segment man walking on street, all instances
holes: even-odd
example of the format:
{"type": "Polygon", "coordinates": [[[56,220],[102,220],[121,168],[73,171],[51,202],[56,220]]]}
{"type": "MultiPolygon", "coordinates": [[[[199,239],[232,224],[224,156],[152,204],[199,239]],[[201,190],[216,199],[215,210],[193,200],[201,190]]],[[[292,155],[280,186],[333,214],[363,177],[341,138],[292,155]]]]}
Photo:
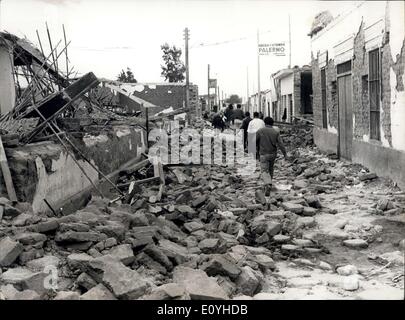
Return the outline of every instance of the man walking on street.
{"type": "Polygon", "coordinates": [[[249,124],[252,119],[250,116],[250,112],[247,111],[245,114],[245,118],[244,118],[240,127],[241,130],[243,130],[244,136],[244,149],[246,150],[248,142],[248,128],[249,124]]]}
{"type": "Polygon", "coordinates": [[[257,147],[255,139],[257,131],[262,128],[266,126],[265,125],[264,121],[259,118],[259,114],[258,112],[254,112],[254,117],[249,123],[248,130],[247,128],[248,138],[248,152],[255,155],[257,154],[257,147]]]}
{"type": "Polygon", "coordinates": [[[232,121],[233,124],[233,114],[234,112],[232,103],[231,105],[230,103],[227,109],[226,108],[224,115],[225,113],[226,121],[226,126],[228,129],[232,121]]]}
{"type": "Polygon", "coordinates": [[[244,113],[243,113],[241,104],[237,104],[237,108],[238,109],[234,110],[233,118],[236,120],[241,120],[241,122],[244,118],[244,113]]]}
{"type": "Polygon", "coordinates": [[[270,195],[270,191],[272,187],[272,182],[274,170],[274,165],[277,155],[278,147],[283,154],[285,159],[287,159],[287,153],[281,138],[280,131],[273,127],[274,121],[271,117],[267,117],[264,119],[265,127],[258,130],[256,134],[256,143],[259,147],[260,161],[261,173],[265,188],[265,195],[268,196],[270,195]]]}

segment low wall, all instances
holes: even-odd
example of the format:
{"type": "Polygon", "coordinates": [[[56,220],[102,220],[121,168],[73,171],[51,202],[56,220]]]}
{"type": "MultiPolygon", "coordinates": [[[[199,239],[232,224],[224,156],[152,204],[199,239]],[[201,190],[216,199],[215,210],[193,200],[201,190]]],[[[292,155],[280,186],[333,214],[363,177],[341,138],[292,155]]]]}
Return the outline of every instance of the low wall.
{"type": "MultiPolygon", "coordinates": [[[[18,200],[31,203],[35,213],[49,211],[44,199],[48,201],[54,208],[58,208],[65,202],[78,196],[85,191],[91,190],[91,184],[76,164],[73,159],[59,143],[48,141],[47,142],[35,143],[15,148],[6,148],[6,153],[18,200]]],[[[86,133],[82,139],[74,139],[75,144],[96,167],[106,175],[118,169],[127,162],[140,156],[140,153],[145,151],[145,135],[142,129],[136,129],[124,125],[120,125],[95,133],[86,133]]],[[[91,165],[76,155],[79,163],[84,169],[88,177],[97,185],[101,177],[91,165]]],[[[0,196],[6,196],[3,178],[0,176],[0,196]]],[[[97,130],[89,130],[94,132],[97,130]]]]}
{"type": "MultiPolygon", "coordinates": [[[[380,176],[389,178],[396,182],[402,189],[405,189],[405,152],[400,151],[390,148],[383,147],[377,143],[367,142],[356,140],[354,138],[352,146],[352,162],[361,164],[363,165],[380,176]]],[[[319,128],[314,127],[313,132],[315,145],[322,151],[337,153],[337,147],[338,135],[319,128]]]]}
{"type": "Polygon", "coordinates": [[[363,142],[364,141],[353,140],[352,161],[356,163],[360,163],[376,173],[378,175],[390,178],[398,184],[403,189],[405,189],[405,153],[391,148],[387,148],[376,144],[363,142]]]}

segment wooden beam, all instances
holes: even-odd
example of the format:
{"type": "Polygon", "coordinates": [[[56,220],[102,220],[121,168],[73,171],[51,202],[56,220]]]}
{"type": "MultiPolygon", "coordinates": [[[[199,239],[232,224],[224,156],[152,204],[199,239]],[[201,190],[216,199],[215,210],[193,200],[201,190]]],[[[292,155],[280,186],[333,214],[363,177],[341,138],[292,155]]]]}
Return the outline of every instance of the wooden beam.
{"type": "Polygon", "coordinates": [[[13,183],[9,167],[2,140],[0,135],[0,163],[2,172],[6,187],[9,198],[13,203],[18,202],[13,183]]]}

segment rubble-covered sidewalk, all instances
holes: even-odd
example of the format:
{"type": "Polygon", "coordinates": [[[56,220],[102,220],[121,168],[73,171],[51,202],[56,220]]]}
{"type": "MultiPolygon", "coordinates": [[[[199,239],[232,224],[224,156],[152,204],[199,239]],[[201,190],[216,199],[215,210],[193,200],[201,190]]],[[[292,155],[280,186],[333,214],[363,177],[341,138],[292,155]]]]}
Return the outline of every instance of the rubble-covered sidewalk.
{"type": "MultiPolygon", "coordinates": [[[[281,131],[289,152],[295,156],[293,161],[278,160],[275,169],[275,188],[267,200],[259,187],[259,169],[249,175],[238,175],[238,168],[212,165],[164,166],[164,187],[156,184],[157,180],[133,186],[129,198],[102,199],[94,196],[85,208],[73,214],[64,216],[42,216],[33,214],[28,204],[20,204],[15,207],[4,198],[0,199],[4,207],[0,228],[0,299],[56,299],[60,300],[97,299],[298,299],[404,299],[404,255],[405,193],[392,184],[361,167],[321,154],[311,146],[312,134],[309,128],[282,127],[281,131]]],[[[138,167],[121,173],[121,188],[127,189],[130,181],[151,178],[153,169],[138,167]]]]}

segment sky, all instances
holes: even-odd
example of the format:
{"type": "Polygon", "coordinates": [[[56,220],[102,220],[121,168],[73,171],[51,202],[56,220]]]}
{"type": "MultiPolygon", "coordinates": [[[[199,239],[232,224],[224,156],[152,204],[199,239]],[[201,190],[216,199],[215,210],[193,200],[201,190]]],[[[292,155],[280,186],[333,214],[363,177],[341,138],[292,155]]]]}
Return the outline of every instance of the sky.
{"type": "MultiPolygon", "coordinates": [[[[324,10],[329,10],[333,16],[350,9],[355,3],[350,1],[328,1],[214,0],[207,1],[187,0],[40,0],[1,0],[0,28],[21,37],[25,37],[38,46],[36,30],[38,30],[45,52],[50,53],[45,25],[47,21],[54,45],[63,38],[62,25],[64,23],[68,39],[71,43],[68,48],[69,61],[81,75],[91,71],[101,78],[115,79],[121,69],[131,68],[138,82],[163,82],[161,75],[162,53],[160,46],[166,42],[171,45],[175,45],[184,51],[183,31],[186,26],[190,29],[189,54],[190,81],[199,86],[199,94],[207,94],[207,68],[210,63],[211,78],[216,78],[221,92],[225,97],[235,93],[246,99],[248,86],[250,95],[257,90],[258,77],[257,68],[257,34],[259,30],[259,43],[268,43],[284,41],[288,44],[289,34],[288,20],[290,15],[292,66],[310,64],[311,56],[310,39],[307,35],[316,14],[324,10]]],[[[262,91],[270,87],[270,74],[287,67],[289,62],[288,54],[284,57],[260,56],[260,86],[262,91]]]]}

